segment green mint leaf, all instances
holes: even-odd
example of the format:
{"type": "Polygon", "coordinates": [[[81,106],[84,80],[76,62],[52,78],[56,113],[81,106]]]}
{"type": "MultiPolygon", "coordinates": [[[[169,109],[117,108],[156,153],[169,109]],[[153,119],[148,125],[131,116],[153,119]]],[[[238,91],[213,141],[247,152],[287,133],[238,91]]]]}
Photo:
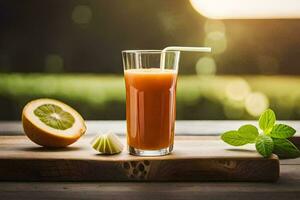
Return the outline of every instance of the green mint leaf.
{"type": "Polygon", "coordinates": [[[273,153],[275,153],[280,158],[295,158],[300,156],[300,152],[298,148],[291,142],[287,139],[285,139],[273,138],[274,146],[273,153]]]}
{"type": "Polygon", "coordinates": [[[272,138],[266,135],[259,135],[257,138],[256,145],[256,149],[262,156],[266,158],[270,156],[271,155],[273,150],[273,146],[274,146],[272,138]]]}
{"type": "Polygon", "coordinates": [[[246,140],[238,134],[238,131],[231,130],[233,131],[228,131],[222,134],[221,137],[222,140],[227,143],[234,146],[240,146],[244,145],[248,143],[248,141],[246,140]]]}
{"type": "Polygon", "coordinates": [[[273,128],[271,132],[270,131],[270,136],[273,138],[288,138],[293,136],[296,132],[296,130],[289,126],[284,124],[276,124],[273,128]]]}
{"type": "Polygon", "coordinates": [[[275,113],[270,109],[268,109],[260,116],[259,121],[259,127],[263,130],[265,134],[269,134],[271,131],[275,123],[276,119],[275,113]]]}
{"type": "Polygon", "coordinates": [[[259,134],[258,129],[254,126],[250,124],[247,124],[242,126],[238,129],[238,133],[240,137],[244,138],[244,140],[245,140],[249,143],[254,143],[256,142],[256,138],[257,138],[259,134]]]}

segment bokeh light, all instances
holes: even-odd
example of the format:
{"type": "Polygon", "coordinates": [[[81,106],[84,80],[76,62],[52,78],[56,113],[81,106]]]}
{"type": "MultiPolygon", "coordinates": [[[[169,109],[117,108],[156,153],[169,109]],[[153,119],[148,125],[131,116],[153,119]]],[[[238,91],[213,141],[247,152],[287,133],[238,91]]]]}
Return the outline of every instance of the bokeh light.
{"type": "Polygon", "coordinates": [[[211,57],[205,56],[206,57],[202,57],[197,61],[196,66],[196,73],[199,75],[214,75],[216,72],[216,64],[215,60],[211,57]]]}
{"type": "Polygon", "coordinates": [[[240,78],[232,81],[226,86],[226,95],[228,99],[236,101],[243,101],[248,96],[251,91],[251,89],[248,83],[244,79],[240,78]]]}
{"type": "Polygon", "coordinates": [[[256,117],[258,116],[269,107],[269,102],[268,97],[264,94],[260,92],[253,92],[248,95],[245,101],[245,107],[248,113],[253,116],[256,117]]]}
{"type": "Polygon", "coordinates": [[[204,43],[206,47],[207,46],[212,47],[212,53],[214,54],[218,54],[222,53],[226,50],[227,46],[227,40],[224,32],[218,31],[212,31],[214,32],[210,32],[206,35],[204,43]]]}
{"type": "Polygon", "coordinates": [[[209,18],[218,19],[255,19],[282,18],[300,18],[300,0],[284,0],[286,1],[278,0],[225,0],[189,0],[195,10],[204,16],[209,18]]]}
{"type": "Polygon", "coordinates": [[[86,5],[77,5],[73,10],[72,15],[72,19],[74,23],[81,24],[87,24],[91,21],[92,17],[92,12],[90,7],[86,5]]]}
{"type": "Polygon", "coordinates": [[[205,32],[208,33],[217,31],[220,32],[225,33],[226,31],[225,25],[222,21],[218,20],[208,20],[210,19],[206,20],[204,27],[205,32]]]}
{"type": "Polygon", "coordinates": [[[54,54],[50,54],[46,56],[45,63],[45,71],[48,72],[56,73],[58,72],[62,72],[64,68],[64,63],[63,59],[60,55],[54,54]]]}

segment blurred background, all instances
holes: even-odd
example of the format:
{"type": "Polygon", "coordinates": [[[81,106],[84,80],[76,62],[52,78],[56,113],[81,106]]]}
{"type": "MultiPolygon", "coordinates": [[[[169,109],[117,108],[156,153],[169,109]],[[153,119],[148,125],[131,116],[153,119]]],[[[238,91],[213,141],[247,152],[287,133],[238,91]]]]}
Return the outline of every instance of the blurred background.
{"type": "Polygon", "coordinates": [[[214,49],[212,54],[182,53],[180,64],[177,100],[177,119],[255,119],[268,107],[274,109],[279,119],[300,119],[300,18],[300,1],[287,0],[280,4],[278,0],[266,0],[261,4],[256,0],[247,0],[242,4],[237,0],[185,0],[71,0],[25,0],[0,0],[0,120],[20,120],[22,108],[30,100],[42,97],[56,98],[69,104],[78,110],[85,119],[125,119],[125,91],[121,58],[121,49],[161,49],[170,45],[197,46],[210,46],[214,49]]]}

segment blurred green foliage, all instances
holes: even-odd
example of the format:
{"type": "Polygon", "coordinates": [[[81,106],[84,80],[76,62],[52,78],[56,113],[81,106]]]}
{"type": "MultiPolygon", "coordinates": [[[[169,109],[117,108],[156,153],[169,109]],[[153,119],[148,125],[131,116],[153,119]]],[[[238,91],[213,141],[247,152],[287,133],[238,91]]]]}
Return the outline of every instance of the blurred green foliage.
{"type": "MultiPolygon", "coordinates": [[[[180,76],[178,81],[177,104],[177,119],[255,119],[257,114],[260,110],[270,106],[276,112],[279,119],[300,119],[300,77],[294,76],[245,76],[241,77],[235,76],[180,76]],[[248,98],[249,95],[259,93],[248,98]]],[[[125,90],[124,81],[122,76],[88,74],[49,74],[45,75],[41,74],[0,74],[0,120],[19,120],[20,118],[23,106],[29,101],[36,98],[54,98],[66,102],[76,109],[83,115],[85,119],[125,119],[125,90]]]]}

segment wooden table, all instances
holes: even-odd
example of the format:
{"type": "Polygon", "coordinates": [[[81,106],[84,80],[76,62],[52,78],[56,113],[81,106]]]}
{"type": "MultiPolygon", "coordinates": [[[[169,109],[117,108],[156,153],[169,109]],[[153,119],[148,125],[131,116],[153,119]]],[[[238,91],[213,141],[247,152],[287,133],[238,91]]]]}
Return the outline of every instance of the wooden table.
{"type": "MultiPolygon", "coordinates": [[[[262,199],[279,200],[286,199],[293,200],[300,199],[300,159],[281,160],[280,163],[281,176],[278,182],[274,183],[258,183],[236,182],[169,182],[161,183],[157,182],[145,183],[123,182],[28,182],[0,182],[0,199],[101,199],[196,199],[204,198],[211,199],[228,199],[232,200],[236,199],[247,200],[262,199]]],[[[256,124],[251,121],[179,121],[176,128],[177,135],[214,135],[216,136],[226,130],[237,129],[241,124],[248,123],[256,124]]],[[[94,134],[100,131],[105,131],[111,129],[120,135],[124,134],[125,123],[122,121],[88,121],[88,134],[94,134]]],[[[19,122],[0,122],[0,134],[5,135],[15,135],[22,134],[22,129],[19,122]]],[[[295,127],[300,133],[300,122],[294,121],[288,121],[287,123],[295,127]]]]}

